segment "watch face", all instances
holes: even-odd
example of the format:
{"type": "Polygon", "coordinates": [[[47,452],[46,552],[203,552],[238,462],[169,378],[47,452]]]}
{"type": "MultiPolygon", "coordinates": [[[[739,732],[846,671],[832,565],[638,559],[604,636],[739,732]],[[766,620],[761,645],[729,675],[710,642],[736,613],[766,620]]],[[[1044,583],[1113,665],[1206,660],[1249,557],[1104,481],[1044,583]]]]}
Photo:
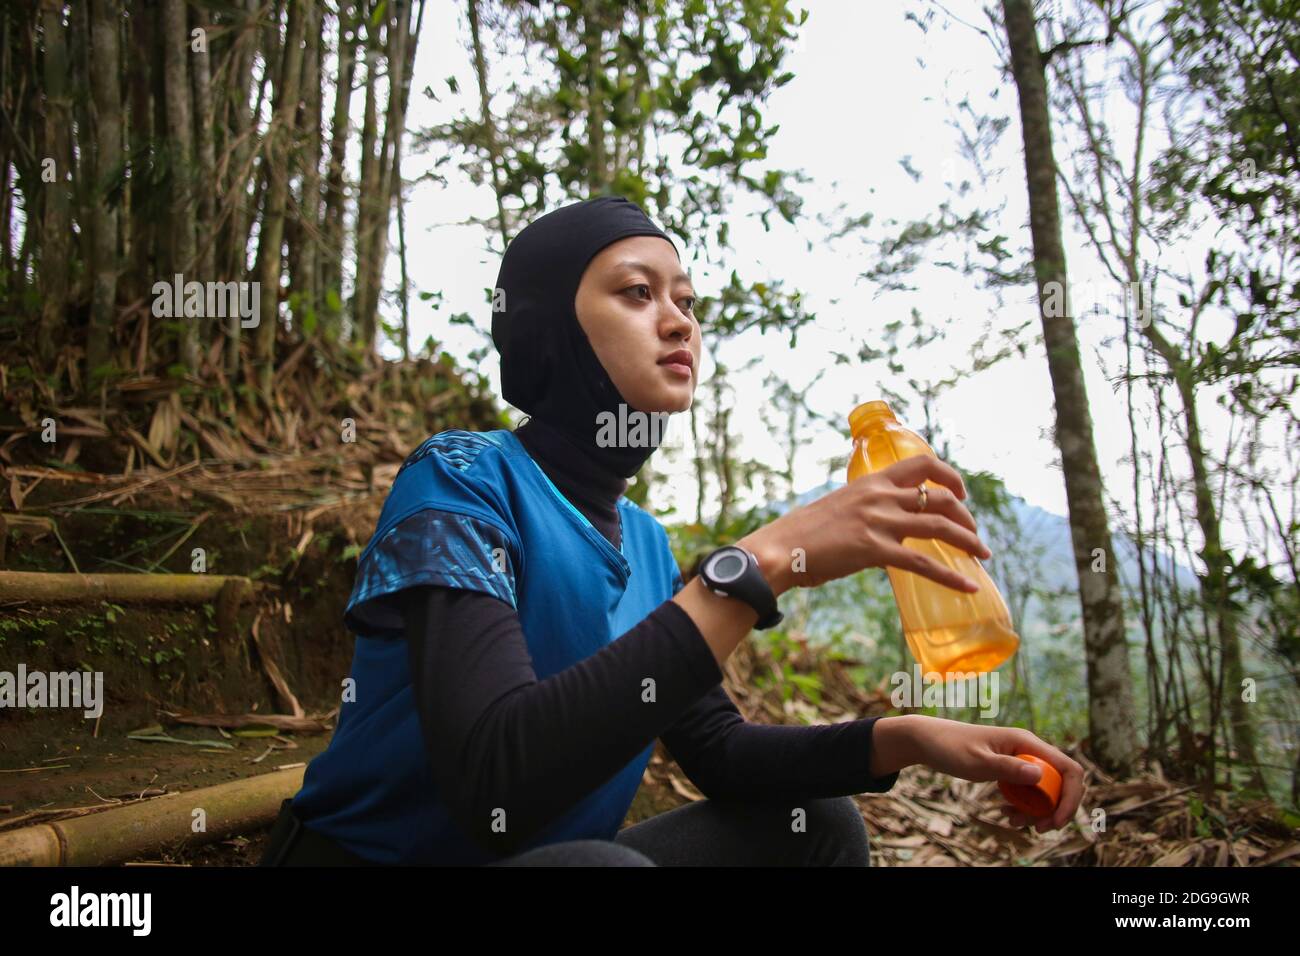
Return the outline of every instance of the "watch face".
{"type": "Polygon", "coordinates": [[[730,582],[739,578],[746,568],[747,562],[743,554],[737,551],[727,551],[717,555],[710,564],[710,574],[719,582],[730,582]]]}

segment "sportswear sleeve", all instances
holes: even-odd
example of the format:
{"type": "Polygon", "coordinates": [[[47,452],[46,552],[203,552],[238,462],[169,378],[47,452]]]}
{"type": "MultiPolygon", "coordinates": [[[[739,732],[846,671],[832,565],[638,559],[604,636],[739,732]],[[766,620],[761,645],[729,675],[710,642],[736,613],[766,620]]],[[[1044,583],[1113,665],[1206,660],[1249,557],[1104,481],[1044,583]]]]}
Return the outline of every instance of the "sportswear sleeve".
{"type": "Polygon", "coordinates": [[[758,724],[746,721],[721,684],[696,701],[660,739],[698,790],[710,799],[767,802],[842,796],[866,792],[885,792],[894,787],[899,773],[874,778],[870,772],[873,727],[879,717],[865,718],[830,725],[792,726],[758,724]]]}
{"type": "Polygon", "coordinates": [[[493,854],[509,855],[520,850],[533,836],[613,775],[679,718],[683,711],[723,678],[714,656],[689,615],[673,601],[665,601],[636,626],[584,660],[541,681],[536,678],[517,611],[505,602],[471,590],[423,585],[406,591],[403,602],[416,704],[434,784],[458,827],[479,845],[493,854]],[[495,833],[491,823],[505,810],[506,830],[495,833]],[[654,701],[644,699],[645,679],[654,679],[654,701]]]}
{"type": "MultiPolygon", "coordinates": [[[[864,718],[836,724],[807,726],[764,725],[746,721],[721,682],[693,704],[661,737],[665,747],[699,791],[711,799],[766,801],[834,797],[866,792],[885,792],[893,788],[899,772],[875,778],[870,773],[874,724],[880,718],[864,718]]],[[[679,572],[674,573],[673,594],[684,586],[679,572]]]]}

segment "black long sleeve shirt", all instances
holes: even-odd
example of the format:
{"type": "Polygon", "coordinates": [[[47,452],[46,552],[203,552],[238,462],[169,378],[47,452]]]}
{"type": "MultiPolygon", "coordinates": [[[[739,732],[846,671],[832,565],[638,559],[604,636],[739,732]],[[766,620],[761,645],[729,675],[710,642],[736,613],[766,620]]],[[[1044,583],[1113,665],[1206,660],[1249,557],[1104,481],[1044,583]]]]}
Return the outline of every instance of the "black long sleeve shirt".
{"type": "MultiPolygon", "coordinates": [[[[532,666],[519,616],[512,606],[483,592],[426,585],[403,592],[404,620],[419,719],[435,782],[454,819],[480,846],[509,854],[659,738],[699,791],[710,799],[771,802],[887,791],[899,775],[871,776],[873,717],[830,725],[776,726],[747,723],[721,684],[722,672],[692,618],[674,601],[665,601],[635,627],[580,663],[539,682],[532,666]],[[642,680],[655,677],[657,706],[645,706],[641,696],[642,680]],[[492,832],[493,812],[505,808],[510,822],[506,833],[492,832]]],[[[535,421],[519,427],[516,434],[554,484],[616,548],[622,535],[615,503],[627,483],[535,421]]]]}

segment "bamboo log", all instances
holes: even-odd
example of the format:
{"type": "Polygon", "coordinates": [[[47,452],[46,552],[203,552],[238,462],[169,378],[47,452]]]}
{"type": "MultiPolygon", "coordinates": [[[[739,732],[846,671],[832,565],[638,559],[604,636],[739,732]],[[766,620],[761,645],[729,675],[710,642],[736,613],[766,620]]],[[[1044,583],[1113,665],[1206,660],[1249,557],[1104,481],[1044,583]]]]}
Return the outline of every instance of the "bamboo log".
{"type": "Polygon", "coordinates": [[[155,853],[164,846],[184,844],[195,846],[268,827],[275,821],[281,801],[295,795],[301,787],[305,768],[300,766],[206,788],[154,798],[84,816],[55,821],[0,834],[0,866],[108,866],[155,853]],[[202,809],[205,829],[195,833],[196,809],[202,809]]]}
{"type": "Polygon", "coordinates": [[[0,571],[0,601],[26,600],[41,603],[61,603],[100,600],[124,602],[201,604],[218,600],[225,588],[228,598],[248,595],[254,584],[245,577],[202,574],[84,574],[0,571]]]}

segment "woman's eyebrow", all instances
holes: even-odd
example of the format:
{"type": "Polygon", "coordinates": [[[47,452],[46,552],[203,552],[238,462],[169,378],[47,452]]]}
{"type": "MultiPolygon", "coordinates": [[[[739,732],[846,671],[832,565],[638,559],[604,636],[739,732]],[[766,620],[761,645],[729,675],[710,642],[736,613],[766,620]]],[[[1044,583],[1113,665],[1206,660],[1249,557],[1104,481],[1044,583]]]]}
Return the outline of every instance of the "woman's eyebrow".
{"type": "MultiPolygon", "coordinates": [[[[639,261],[631,260],[625,260],[618,263],[616,268],[628,270],[641,270],[653,276],[659,276],[659,271],[647,264],[639,261]]],[[[684,272],[680,272],[670,278],[672,282],[679,283],[685,283],[693,287],[690,277],[684,272]]]]}

